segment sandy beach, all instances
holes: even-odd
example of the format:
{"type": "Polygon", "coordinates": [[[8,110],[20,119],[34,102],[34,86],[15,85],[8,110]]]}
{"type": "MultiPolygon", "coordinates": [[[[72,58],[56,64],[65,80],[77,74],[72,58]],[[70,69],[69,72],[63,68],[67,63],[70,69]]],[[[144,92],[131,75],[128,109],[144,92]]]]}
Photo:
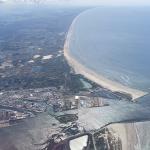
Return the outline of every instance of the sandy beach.
{"type": "Polygon", "coordinates": [[[90,69],[86,67],[82,64],[77,61],[70,53],[69,50],[69,46],[70,38],[72,34],[74,26],[74,25],[76,21],[80,15],[74,19],[74,20],[71,26],[67,35],[66,40],[64,47],[64,55],[69,64],[77,74],[81,74],[90,80],[91,80],[96,83],[102,86],[111,90],[112,91],[116,91],[124,93],[128,93],[132,95],[133,100],[137,99],[138,98],[147,94],[148,93],[139,90],[130,88],[123,85],[117,82],[113,81],[110,80],[101,75],[96,73],[90,69]]]}
{"type": "Polygon", "coordinates": [[[119,124],[113,124],[107,127],[109,128],[109,129],[114,131],[120,138],[122,142],[122,150],[134,150],[132,149],[140,150],[144,150],[142,149],[146,150],[150,148],[148,147],[149,139],[149,134],[148,130],[149,132],[150,122],[148,121],[144,122],[139,122],[119,124]]]}
{"type": "MultiPolygon", "coordinates": [[[[146,92],[131,88],[123,85],[117,82],[110,80],[103,76],[94,72],[94,71],[88,68],[75,59],[73,55],[70,52],[69,42],[70,42],[74,27],[74,25],[76,21],[80,15],[74,19],[74,20],[71,26],[67,35],[66,40],[64,47],[64,55],[70,66],[74,71],[75,73],[80,74],[81,74],[90,80],[112,91],[117,91],[119,92],[131,94],[134,101],[138,98],[147,94],[146,92]]],[[[113,124],[108,126],[109,129],[114,131],[114,133],[118,135],[120,138],[122,142],[122,149],[124,150],[129,149],[127,150],[140,149],[138,150],[145,148],[148,142],[149,136],[148,131],[147,133],[149,126],[149,122],[143,122],[139,123],[131,123],[125,124],[127,123],[119,124],[113,124]]],[[[92,109],[89,113],[89,110],[85,111],[80,110],[79,112],[80,118],[80,122],[88,128],[100,128],[100,126],[102,122],[101,116],[102,116],[103,111],[95,113],[92,109]],[[88,118],[93,118],[89,120],[88,118]],[[95,114],[97,114],[96,118],[95,114]]],[[[103,121],[105,122],[105,118],[103,121]]]]}

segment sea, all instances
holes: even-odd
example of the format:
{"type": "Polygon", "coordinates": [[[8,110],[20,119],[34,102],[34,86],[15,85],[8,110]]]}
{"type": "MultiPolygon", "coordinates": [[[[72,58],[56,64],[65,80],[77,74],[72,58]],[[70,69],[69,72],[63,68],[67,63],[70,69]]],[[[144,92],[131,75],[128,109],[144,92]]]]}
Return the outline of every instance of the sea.
{"type": "MultiPolygon", "coordinates": [[[[106,8],[102,7],[100,8],[96,8],[85,11],[78,16],[74,24],[73,33],[70,42],[70,52],[76,59],[87,67],[102,75],[110,79],[132,87],[136,87],[141,89],[148,90],[150,86],[150,68],[149,66],[150,62],[149,58],[150,54],[149,47],[149,41],[150,9],[146,8],[114,8],[116,7],[106,8]]],[[[10,150],[35,150],[40,148],[35,145],[47,140],[49,136],[49,132],[54,132],[59,125],[59,122],[47,113],[40,114],[34,118],[28,118],[13,126],[6,128],[0,128],[0,149],[10,150]],[[52,125],[56,123],[56,127],[52,125]]],[[[123,101],[109,100],[110,106],[98,109],[99,108],[93,109],[89,113],[98,112],[97,122],[103,125],[113,122],[117,122],[129,120],[149,120],[150,112],[150,102],[146,100],[150,98],[146,96],[140,101],[140,105],[136,103],[132,103],[127,101],[123,101]]],[[[4,19],[4,22],[0,24],[0,27],[4,27],[0,31],[0,40],[4,37],[14,38],[13,30],[19,27],[15,25],[15,21],[19,23],[23,21],[25,22],[28,20],[35,23],[41,18],[45,18],[44,20],[49,20],[50,15],[50,11],[40,6],[32,8],[33,7],[25,8],[21,7],[17,8],[11,7],[8,9],[0,7],[0,12],[1,23],[4,19]],[[4,34],[4,29],[8,29],[8,35],[4,34]],[[9,15],[14,15],[10,19],[9,15]],[[46,15],[43,15],[45,11],[47,12],[46,15]],[[34,19],[36,13],[37,18],[34,19]],[[33,15],[32,12],[36,12],[33,15]]],[[[143,135],[141,139],[142,143],[141,149],[144,149],[149,150],[149,147],[146,149],[147,144],[145,144],[149,138],[149,125],[146,129],[144,125],[145,132],[141,133],[143,135]]],[[[22,24],[22,32],[26,30],[22,24]]],[[[45,21],[40,24],[44,24],[43,29],[45,29],[45,21]]],[[[95,118],[86,119],[87,122],[95,118]]],[[[64,17],[60,21],[64,22],[64,17]]],[[[85,117],[84,116],[83,112],[81,117],[85,117]]],[[[99,129],[102,126],[98,126],[99,129]]]]}
{"type": "Polygon", "coordinates": [[[148,92],[150,92],[150,7],[99,7],[85,11],[78,16],[75,20],[72,26],[72,34],[70,38],[69,45],[69,51],[73,57],[88,68],[97,73],[109,79],[120,83],[126,86],[148,92]]]}

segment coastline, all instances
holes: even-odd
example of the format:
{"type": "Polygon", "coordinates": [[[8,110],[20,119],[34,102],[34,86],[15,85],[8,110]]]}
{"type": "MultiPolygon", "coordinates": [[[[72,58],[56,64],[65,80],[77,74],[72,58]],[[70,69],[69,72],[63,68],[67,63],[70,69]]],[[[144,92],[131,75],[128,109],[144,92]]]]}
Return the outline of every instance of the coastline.
{"type": "Polygon", "coordinates": [[[121,123],[121,124],[119,123],[113,124],[107,127],[109,128],[109,129],[114,131],[120,138],[122,142],[122,150],[132,150],[136,148],[134,147],[139,147],[139,149],[148,149],[146,148],[150,149],[147,146],[147,145],[149,141],[149,133],[146,132],[150,129],[149,128],[150,122],[148,121],[143,121],[145,122],[141,122],[125,123],[121,123]]]}
{"type": "Polygon", "coordinates": [[[101,75],[96,73],[90,69],[80,63],[70,54],[69,49],[69,45],[70,37],[72,36],[73,28],[75,23],[78,18],[82,13],[74,19],[67,34],[66,39],[64,46],[64,55],[66,59],[69,64],[77,74],[81,74],[85,77],[94,82],[114,92],[118,92],[131,94],[132,95],[132,99],[134,100],[147,94],[146,92],[131,88],[123,85],[119,83],[108,79],[101,75]]]}

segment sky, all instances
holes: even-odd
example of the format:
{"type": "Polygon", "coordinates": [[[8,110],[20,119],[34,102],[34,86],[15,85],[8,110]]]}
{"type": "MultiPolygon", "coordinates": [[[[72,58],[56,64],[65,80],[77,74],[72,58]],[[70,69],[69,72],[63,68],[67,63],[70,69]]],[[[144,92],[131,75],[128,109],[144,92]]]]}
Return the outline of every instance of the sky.
{"type": "Polygon", "coordinates": [[[60,4],[71,5],[150,5],[150,0],[0,0],[1,1],[10,1],[8,2],[16,1],[14,2],[24,1],[28,2],[31,1],[38,2],[38,1],[46,3],[45,2],[56,4],[62,5],[60,4]]]}
{"type": "Polygon", "coordinates": [[[83,4],[97,5],[95,4],[100,5],[150,5],[150,0],[56,0],[60,2],[63,1],[64,1],[74,4],[72,3],[76,4],[74,3],[83,4]]]}

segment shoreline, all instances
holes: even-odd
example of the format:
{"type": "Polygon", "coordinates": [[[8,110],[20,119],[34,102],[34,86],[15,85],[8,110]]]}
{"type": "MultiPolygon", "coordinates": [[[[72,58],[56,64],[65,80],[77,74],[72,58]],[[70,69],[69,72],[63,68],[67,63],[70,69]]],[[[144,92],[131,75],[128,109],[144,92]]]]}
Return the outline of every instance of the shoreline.
{"type": "Polygon", "coordinates": [[[110,90],[114,92],[117,92],[131,94],[132,98],[132,100],[134,100],[147,94],[149,93],[142,91],[125,86],[119,83],[108,79],[101,75],[96,73],[92,70],[83,65],[79,62],[70,54],[69,49],[69,45],[70,37],[72,36],[73,28],[75,23],[78,18],[82,13],[76,17],[73,21],[70,27],[67,35],[66,36],[66,40],[64,46],[64,55],[67,61],[70,66],[75,72],[76,74],[80,74],[87,78],[88,79],[96,83],[101,86],[110,90]]]}

